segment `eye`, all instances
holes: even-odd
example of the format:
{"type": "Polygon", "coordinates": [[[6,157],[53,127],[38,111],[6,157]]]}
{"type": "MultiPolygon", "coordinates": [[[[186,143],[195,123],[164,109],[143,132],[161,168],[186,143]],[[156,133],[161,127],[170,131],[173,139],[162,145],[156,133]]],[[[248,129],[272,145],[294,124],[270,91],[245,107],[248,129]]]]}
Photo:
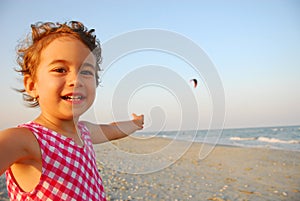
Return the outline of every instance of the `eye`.
{"type": "Polygon", "coordinates": [[[59,68],[55,68],[51,71],[55,72],[60,73],[66,73],[67,72],[66,68],[62,67],[57,67],[59,68]]]}
{"type": "Polygon", "coordinates": [[[90,70],[82,70],[80,73],[84,75],[93,76],[94,76],[94,72],[90,70]]]}

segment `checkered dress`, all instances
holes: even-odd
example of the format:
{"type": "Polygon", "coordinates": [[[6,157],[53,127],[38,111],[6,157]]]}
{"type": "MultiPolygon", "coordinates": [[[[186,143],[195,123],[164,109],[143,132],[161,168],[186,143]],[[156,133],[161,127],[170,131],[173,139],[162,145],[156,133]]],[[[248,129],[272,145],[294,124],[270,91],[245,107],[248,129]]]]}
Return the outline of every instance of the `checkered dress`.
{"type": "Polygon", "coordinates": [[[37,139],[40,146],[42,158],[42,173],[39,184],[30,192],[24,192],[17,184],[10,169],[6,171],[8,193],[11,200],[66,200],[70,201],[89,200],[98,201],[106,200],[102,180],[98,171],[95,159],[95,153],[93,149],[89,131],[83,123],[79,122],[78,127],[81,133],[81,137],[84,143],[84,147],[80,147],[70,138],[68,138],[38,124],[33,122],[30,122],[26,124],[20,125],[20,127],[25,127],[31,130],[37,139]]]}

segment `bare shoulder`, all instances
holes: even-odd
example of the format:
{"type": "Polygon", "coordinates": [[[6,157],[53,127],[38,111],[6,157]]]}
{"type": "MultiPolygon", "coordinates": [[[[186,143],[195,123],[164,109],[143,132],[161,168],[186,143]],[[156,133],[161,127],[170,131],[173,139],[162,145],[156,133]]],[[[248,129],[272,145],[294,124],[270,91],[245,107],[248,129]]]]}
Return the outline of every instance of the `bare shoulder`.
{"type": "Polygon", "coordinates": [[[25,128],[10,128],[0,132],[0,174],[3,174],[6,170],[10,168],[13,173],[15,178],[23,190],[27,191],[32,189],[32,187],[27,185],[33,182],[38,183],[41,173],[40,172],[42,168],[40,147],[37,140],[34,135],[29,129],[25,128]]]}
{"type": "Polygon", "coordinates": [[[40,150],[39,145],[34,135],[29,129],[25,128],[11,128],[4,130],[0,131],[0,153],[7,153],[8,159],[12,159],[14,163],[15,162],[22,159],[29,158],[39,158],[40,156],[40,150]]]}
{"type": "Polygon", "coordinates": [[[108,125],[103,125],[91,123],[92,122],[83,121],[84,124],[88,129],[89,130],[91,139],[93,144],[97,144],[102,143],[106,141],[108,141],[107,140],[104,134],[105,132],[105,130],[108,125]]]}
{"type": "Polygon", "coordinates": [[[90,133],[90,134],[92,138],[94,134],[98,132],[99,132],[99,125],[91,123],[91,122],[86,121],[82,121],[82,123],[86,126],[90,133]]]}
{"type": "Polygon", "coordinates": [[[11,128],[0,131],[0,139],[7,140],[10,142],[14,142],[14,144],[19,145],[26,145],[27,143],[31,144],[30,142],[35,140],[35,138],[33,134],[29,129],[20,127],[15,127],[17,128],[11,128]]]}

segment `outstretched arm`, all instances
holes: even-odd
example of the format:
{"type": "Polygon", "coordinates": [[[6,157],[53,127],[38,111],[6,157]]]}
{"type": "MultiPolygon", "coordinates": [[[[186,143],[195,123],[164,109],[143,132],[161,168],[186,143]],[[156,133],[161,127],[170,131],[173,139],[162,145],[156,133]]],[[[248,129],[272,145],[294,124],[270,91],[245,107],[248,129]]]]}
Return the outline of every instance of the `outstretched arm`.
{"type": "Polygon", "coordinates": [[[110,124],[104,125],[99,125],[86,122],[85,123],[89,129],[91,134],[92,143],[94,144],[98,144],[109,141],[114,140],[115,140],[126,137],[131,134],[138,130],[139,130],[143,129],[144,121],[144,115],[140,115],[132,114],[133,118],[132,120],[126,121],[114,122],[110,124]]]}
{"type": "Polygon", "coordinates": [[[24,128],[13,128],[0,131],[0,175],[4,173],[12,164],[17,163],[21,163],[25,161],[37,161],[41,160],[39,144],[33,134],[28,129],[24,128]]]}

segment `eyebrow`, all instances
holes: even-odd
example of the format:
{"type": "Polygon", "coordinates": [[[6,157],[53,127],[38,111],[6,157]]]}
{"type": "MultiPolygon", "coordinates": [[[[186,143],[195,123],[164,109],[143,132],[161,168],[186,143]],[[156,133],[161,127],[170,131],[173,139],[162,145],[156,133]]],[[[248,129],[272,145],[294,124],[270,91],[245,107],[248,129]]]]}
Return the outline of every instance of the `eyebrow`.
{"type": "Polygon", "coordinates": [[[83,62],[81,65],[81,67],[86,66],[93,68],[95,70],[96,70],[96,66],[88,62],[83,62]]]}
{"type": "MultiPolygon", "coordinates": [[[[57,60],[55,60],[49,63],[48,65],[51,65],[59,63],[69,64],[71,63],[65,60],[59,59],[57,60]]],[[[95,71],[96,67],[96,66],[88,62],[83,62],[81,65],[81,67],[85,66],[93,68],[95,71]]]]}

